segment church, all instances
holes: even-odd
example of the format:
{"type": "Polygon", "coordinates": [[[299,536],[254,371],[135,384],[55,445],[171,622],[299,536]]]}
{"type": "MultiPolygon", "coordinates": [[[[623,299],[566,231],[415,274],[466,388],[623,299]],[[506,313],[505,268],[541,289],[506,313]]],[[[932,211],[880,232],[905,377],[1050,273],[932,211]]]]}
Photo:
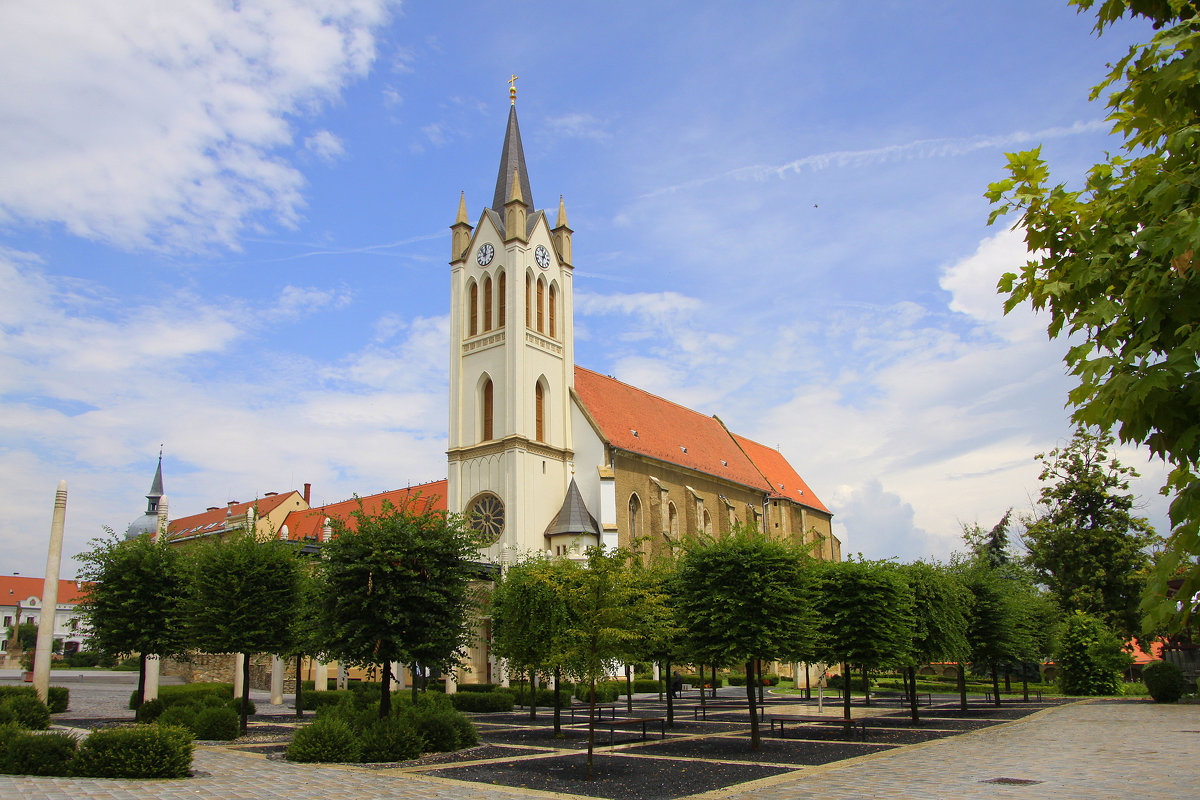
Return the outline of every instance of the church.
{"type": "MultiPolygon", "coordinates": [[[[734,433],[722,421],[575,364],[573,311],[574,271],[571,230],[561,195],[554,221],[534,205],[513,90],[492,201],[471,220],[464,192],[449,231],[450,341],[447,479],[361,498],[366,511],[376,511],[385,499],[398,506],[414,501],[464,515],[489,541],[479,560],[499,567],[532,552],[580,558],[588,546],[627,547],[647,557],[668,551],[685,536],[699,531],[718,536],[741,524],[757,526],[772,535],[807,545],[816,557],[840,561],[840,542],[832,535],[830,511],[780,452],[734,433]]],[[[181,542],[243,528],[268,536],[318,543],[330,537],[332,519],[348,519],[358,500],[310,508],[308,484],[302,492],[271,493],[252,501],[235,501],[166,523],[170,536],[181,542]]],[[[166,517],[160,459],[146,514],[130,526],[128,536],[159,530],[166,517]]],[[[470,657],[472,682],[491,674],[489,659],[482,647],[470,657]]]]}

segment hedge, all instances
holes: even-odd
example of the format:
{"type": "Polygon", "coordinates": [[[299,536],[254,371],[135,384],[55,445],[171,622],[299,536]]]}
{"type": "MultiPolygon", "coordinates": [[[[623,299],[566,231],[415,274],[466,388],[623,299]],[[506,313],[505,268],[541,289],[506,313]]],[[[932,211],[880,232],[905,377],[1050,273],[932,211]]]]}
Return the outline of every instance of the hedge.
{"type": "Polygon", "coordinates": [[[515,702],[515,694],[505,691],[495,691],[491,692],[473,692],[457,693],[448,696],[455,709],[465,712],[487,713],[496,712],[512,712],[515,702]]]}
{"type": "Polygon", "coordinates": [[[194,746],[192,734],[185,728],[156,724],[94,730],[81,744],[72,765],[72,772],[79,776],[111,778],[184,778],[189,774],[194,746]]]}

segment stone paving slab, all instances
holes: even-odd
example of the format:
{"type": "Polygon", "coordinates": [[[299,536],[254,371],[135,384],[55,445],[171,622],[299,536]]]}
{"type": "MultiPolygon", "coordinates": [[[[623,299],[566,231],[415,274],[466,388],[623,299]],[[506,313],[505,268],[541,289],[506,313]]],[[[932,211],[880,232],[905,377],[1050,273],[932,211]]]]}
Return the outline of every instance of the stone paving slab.
{"type": "MultiPolygon", "coordinates": [[[[1049,708],[1023,720],[928,743],[905,746],[823,766],[809,767],[694,797],[738,800],[843,800],[878,797],[893,800],[927,800],[935,797],[1058,800],[1086,798],[1125,800],[1131,796],[1185,797],[1200,785],[1200,705],[1158,705],[1142,698],[1119,701],[1094,701],[1049,708]],[[999,779],[1038,781],[1024,786],[988,783],[999,779]]],[[[399,771],[379,772],[355,768],[293,764],[217,747],[198,748],[193,766],[199,777],[176,781],[137,781],[0,775],[0,798],[7,800],[315,800],[346,796],[358,800],[501,800],[514,797],[563,797],[525,789],[466,783],[399,771]]]]}

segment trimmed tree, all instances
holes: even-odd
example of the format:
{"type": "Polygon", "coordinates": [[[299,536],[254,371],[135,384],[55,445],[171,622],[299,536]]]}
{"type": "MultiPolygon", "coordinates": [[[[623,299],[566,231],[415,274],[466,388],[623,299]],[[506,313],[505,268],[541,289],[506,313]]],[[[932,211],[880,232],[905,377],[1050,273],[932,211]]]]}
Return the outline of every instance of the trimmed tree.
{"type": "Polygon", "coordinates": [[[168,656],[184,652],[189,645],[183,607],[188,591],[188,576],[181,551],[160,535],[156,540],[145,534],[132,540],[123,540],[109,529],[107,538],[92,540],[92,549],[76,557],[83,565],[78,575],[84,586],[80,613],[89,634],[89,646],[109,656],[132,651],[139,653],[138,707],[143,703],[145,694],[146,660],[148,655],[168,656]]]}
{"type": "Polygon", "coordinates": [[[471,637],[478,598],[471,582],[478,573],[479,536],[455,517],[413,502],[399,508],[385,500],[378,514],[369,514],[361,507],[352,513],[349,523],[333,520],[336,537],[324,546],[320,564],[326,588],[321,613],[325,654],[351,664],[382,667],[379,717],[390,715],[392,662],[449,670],[458,664],[471,637]]]}
{"type": "Polygon", "coordinates": [[[1121,672],[1132,663],[1132,657],[1124,650],[1122,640],[1098,618],[1076,611],[1068,615],[1060,630],[1058,646],[1055,656],[1060,668],[1059,682],[1063,692],[1069,695],[1114,695],[1120,692],[1121,672]]]}
{"type": "Polygon", "coordinates": [[[901,663],[910,651],[914,627],[912,589],[895,565],[886,562],[848,561],[849,562],[818,562],[814,596],[820,622],[820,640],[822,649],[829,660],[843,663],[844,719],[851,720],[850,687],[852,666],[860,666],[864,672],[887,665],[901,663]]]}
{"type": "Polygon", "coordinates": [[[680,627],[684,628],[684,650],[700,662],[720,666],[736,663],[746,664],[746,687],[751,727],[751,749],[760,749],[760,738],[754,680],[754,661],[790,657],[805,651],[817,637],[817,622],[808,590],[812,559],[792,543],[770,539],[754,527],[738,526],[723,538],[697,537],[688,540],[678,564],[674,604],[680,627]]]}
{"type": "Polygon", "coordinates": [[[914,722],[920,721],[916,688],[916,666],[934,661],[946,661],[961,662],[970,650],[967,640],[967,616],[971,601],[970,593],[955,574],[942,566],[919,561],[899,567],[900,572],[910,587],[914,601],[912,610],[913,630],[907,668],[911,716],[914,722]]]}
{"type": "Polygon", "coordinates": [[[237,532],[224,539],[211,539],[199,545],[191,562],[191,591],[187,602],[188,624],[194,645],[204,652],[242,654],[242,691],[239,720],[241,733],[246,732],[250,690],[249,670],[250,656],[257,653],[286,654],[294,649],[293,632],[300,605],[300,566],[294,545],[274,538],[259,541],[252,532],[237,532]]]}

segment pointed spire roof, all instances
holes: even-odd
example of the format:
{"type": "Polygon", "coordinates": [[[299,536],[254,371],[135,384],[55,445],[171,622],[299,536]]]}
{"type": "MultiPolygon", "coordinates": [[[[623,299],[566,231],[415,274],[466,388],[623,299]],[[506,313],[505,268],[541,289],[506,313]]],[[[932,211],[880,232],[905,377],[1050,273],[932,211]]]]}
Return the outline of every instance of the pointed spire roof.
{"type": "Polygon", "coordinates": [[[164,494],[162,472],[162,452],[160,451],[156,472],[152,481],[150,492],[146,495],[147,499],[153,501],[161,498],[164,494]]]}
{"type": "Polygon", "coordinates": [[[545,532],[546,537],[561,534],[589,534],[600,537],[600,530],[597,521],[588,510],[573,476],[561,509],[548,526],[545,532]]]}
{"type": "Polygon", "coordinates": [[[460,192],[460,201],[455,222],[456,225],[461,224],[469,225],[468,213],[465,201],[465,192],[460,192]]]}
{"type": "Polygon", "coordinates": [[[515,187],[519,189],[521,198],[525,203],[528,214],[532,217],[534,210],[528,175],[516,114],[515,104],[510,109],[492,207],[496,212],[503,212],[504,204],[512,195],[515,187]]]}
{"type": "Polygon", "coordinates": [[[560,202],[557,214],[555,229],[562,228],[569,228],[565,207],[565,203],[562,195],[560,193],[560,202]]]}

